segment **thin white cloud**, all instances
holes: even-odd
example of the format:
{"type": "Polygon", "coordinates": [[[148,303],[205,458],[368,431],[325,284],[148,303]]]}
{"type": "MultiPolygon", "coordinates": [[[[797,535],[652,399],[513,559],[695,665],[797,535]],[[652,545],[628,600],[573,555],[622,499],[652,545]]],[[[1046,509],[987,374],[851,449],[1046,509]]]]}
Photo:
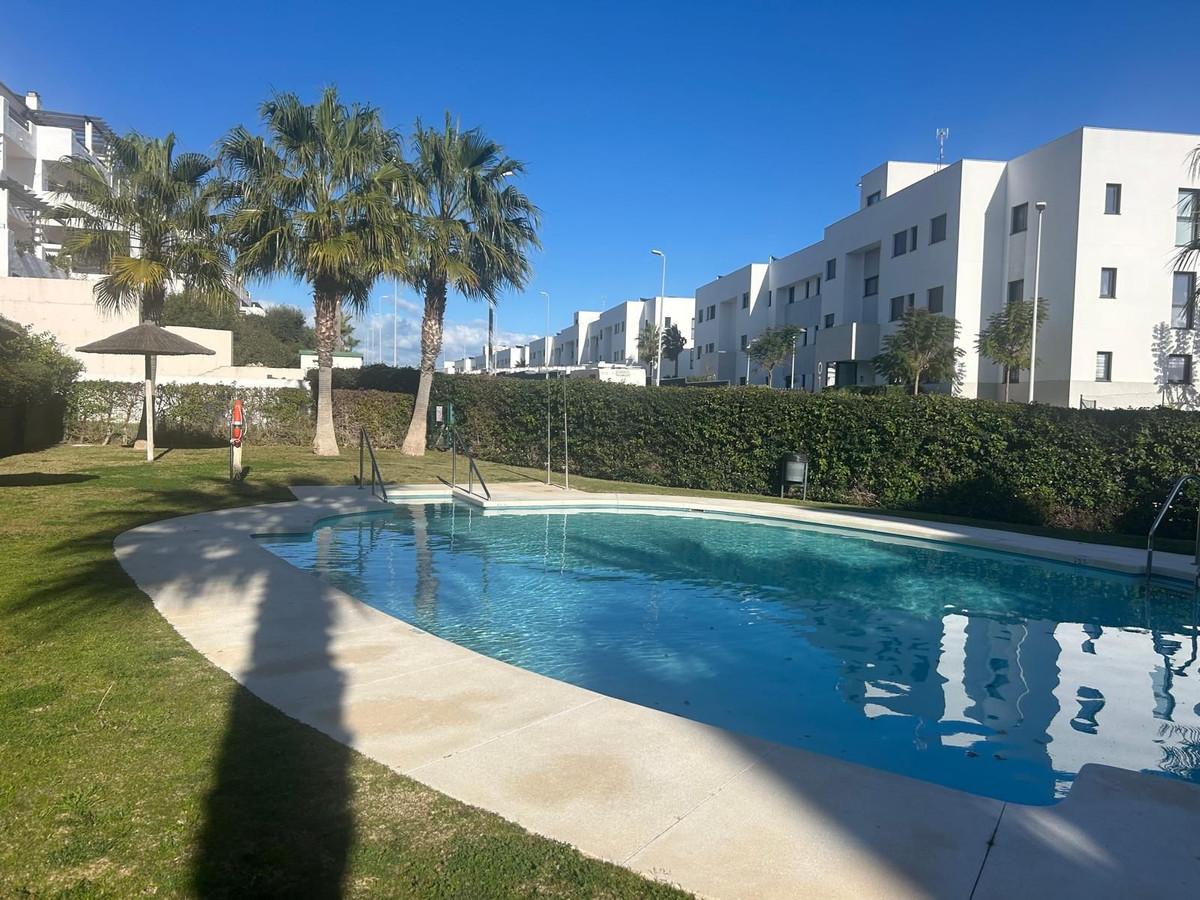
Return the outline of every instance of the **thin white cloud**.
{"type": "MultiPolygon", "coordinates": [[[[391,364],[393,357],[393,315],[376,314],[355,321],[355,334],[360,343],[357,349],[366,354],[367,363],[382,361],[391,364]]],[[[452,360],[481,353],[487,339],[487,323],[485,318],[461,322],[445,322],[443,333],[443,358],[452,360]]],[[[420,356],[421,318],[401,315],[395,318],[395,358],[398,365],[417,365],[420,356]]],[[[496,329],[495,342],[496,349],[527,343],[538,336],[504,329],[496,329]]]]}

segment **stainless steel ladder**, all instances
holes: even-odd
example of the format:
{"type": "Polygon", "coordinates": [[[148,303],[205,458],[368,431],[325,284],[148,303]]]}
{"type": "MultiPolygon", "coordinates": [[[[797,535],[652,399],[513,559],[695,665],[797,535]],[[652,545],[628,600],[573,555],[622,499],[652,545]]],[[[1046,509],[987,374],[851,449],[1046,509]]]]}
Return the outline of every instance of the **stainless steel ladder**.
{"type": "MultiPolygon", "coordinates": [[[[1158,529],[1179,492],[1190,481],[1200,482],[1200,474],[1188,474],[1177,480],[1167,497],[1148,533],[1147,542],[1146,583],[1148,588],[1152,577],[1152,568],[1155,537],[1158,529]]],[[[1200,511],[1198,511],[1194,562],[1197,567],[1196,580],[1200,585],[1200,511]]]]}

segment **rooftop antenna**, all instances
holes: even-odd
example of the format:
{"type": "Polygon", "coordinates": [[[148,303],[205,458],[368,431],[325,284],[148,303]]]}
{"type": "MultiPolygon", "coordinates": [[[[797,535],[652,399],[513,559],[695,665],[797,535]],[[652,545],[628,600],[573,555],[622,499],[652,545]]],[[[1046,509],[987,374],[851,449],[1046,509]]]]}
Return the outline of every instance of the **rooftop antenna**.
{"type": "Polygon", "coordinates": [[[937,170],[940,171],[944,164],[944,153],[945,143],[950,135],[950,129],[946,127],[937,128],[935,134],[938,145],[937,170]]]}

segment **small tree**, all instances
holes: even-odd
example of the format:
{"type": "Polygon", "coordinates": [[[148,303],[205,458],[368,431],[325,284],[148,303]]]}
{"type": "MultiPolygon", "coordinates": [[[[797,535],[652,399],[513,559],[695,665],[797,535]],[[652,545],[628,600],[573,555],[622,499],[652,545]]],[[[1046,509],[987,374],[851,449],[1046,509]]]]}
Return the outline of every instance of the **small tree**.
{"type": "Polygon", "coordinates": [[[672,324],[665,331],[662,337],[662,355],[674,364],[674,377],[678,377],[678,360],[687,345],[687,340],[682,334],[676,324],[672,324]]]}
{"type": "MultiPolygon", "coordinates": [[[[986,326],[980,333],[976,342],[976,348],[980,354],[1003,368],[1005,403],[1010,400],[1010,372],[1029,368],[1032,361],[1032,343],[1034,312],[1033,300],[1017,300],[1007,304],[1005,308],[990,317],[986,326]]],[[[1043,298],[1038,301],[1037,322],[1040,327],[1048,316],[1048,302],[1043,298]]]]}
{"type": "Polygon", "coordinates": [[[661,333],[654,323],[647,321],[641,327],[636,342],[638,350],[638,361],[648,366],[655,363],[661,338],[661,333]]]}
{"type": "Polygon", "coordinates": [[[773,387],[773,378],[774,370],[793,353],[800,330],[798,326],[788,325],[768,329],[758,336],[749,346],[747,351],[753,360],[769,371],[768,385],[773,387]]]}
{"type": "Polygon", "coordinates": [[[914,397],[918,394],[921,381],[960,384],[959,361],[964,354],[962,348],[955,346],[960,324],[956,320],[921,309],[910,309],[905,313],[896,332],[883,339],[883,350],[873,361],[877,372],[894,382],[911,384],[914,397]]]}

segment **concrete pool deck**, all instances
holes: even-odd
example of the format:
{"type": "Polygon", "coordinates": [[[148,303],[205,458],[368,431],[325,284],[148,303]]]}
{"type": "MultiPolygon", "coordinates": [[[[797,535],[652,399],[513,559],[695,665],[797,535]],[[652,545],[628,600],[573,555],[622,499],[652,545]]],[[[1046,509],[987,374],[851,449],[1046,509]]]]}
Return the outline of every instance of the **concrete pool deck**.
{"type": "MultiPolygon", "coordinates": [[[[379,612],[278,558],[251,539],[258,533],[306,533],[323,517],[390,508],[355,488],[296,488],[297,502],[218,511],[152,523],[122,534],[114,544],[121,563],[173,627],[202,654],[273,706],[418,781],[597,856],[712,898],[883,897],[1001,898],[1014,896],[1105,897],[1193,895],[1200,891],[1200,787],[1102,766],[1085,766],[1067,799],[1051,807],[1030,807],[993,800],[735,734],[598,694],[487,658],[379,612]]],[[[534,484],[494,485],[482,512],[596,505],[763,516],[976,545],[1135,572],[1138,551],[971,528],[838,513],[751,501],[622,494],[587,494],[534,484]]],[[[449,498],[449,488],[433,485],[388,489],[393,499],[449,498]]],[[[1155,570],[1177,577],[1191,577],[1190,559],[1159,553],[1155,570]]]]}

